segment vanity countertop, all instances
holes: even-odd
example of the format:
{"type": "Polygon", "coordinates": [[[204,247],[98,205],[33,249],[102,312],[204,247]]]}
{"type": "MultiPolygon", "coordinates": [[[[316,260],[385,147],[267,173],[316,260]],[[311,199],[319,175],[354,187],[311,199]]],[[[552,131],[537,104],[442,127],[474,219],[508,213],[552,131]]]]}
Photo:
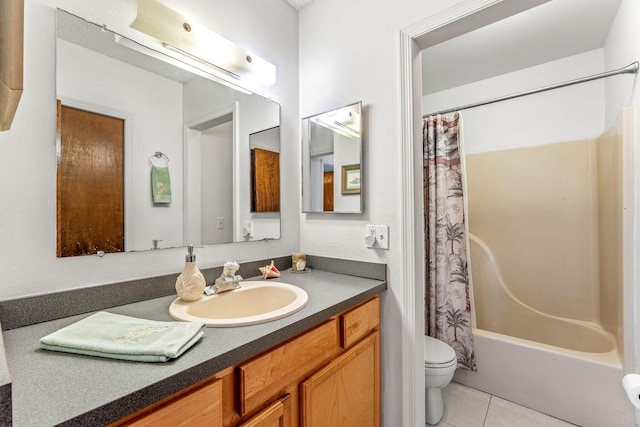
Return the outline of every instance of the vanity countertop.
{"type": "MultiPolygon", "coordinates": [[[[9,330],[3,332],[5,351],[12,384],[13,426],[41,426],[60,425],[71,426],[104,425],[122,418],[230,366],[254,356],[323,322],[332,316],[370,298],[386,289],[386,281],[359,277],[317,270],[302,274],[282,272],[282,278],[269,280],[286,282],[301,287],[310,295],[307,305],[300,311],[288,317],[259,325],[229,328],[205,328],[204,338],[179,358],[166,363],[142,363],[46,351],[39,348],[39,338],[92,314],[78,315],[9,330]]],[[[167,309],[176,296],[167,296],[105,309],[113,313],[162,321],[172,321],[167,309]]]]}

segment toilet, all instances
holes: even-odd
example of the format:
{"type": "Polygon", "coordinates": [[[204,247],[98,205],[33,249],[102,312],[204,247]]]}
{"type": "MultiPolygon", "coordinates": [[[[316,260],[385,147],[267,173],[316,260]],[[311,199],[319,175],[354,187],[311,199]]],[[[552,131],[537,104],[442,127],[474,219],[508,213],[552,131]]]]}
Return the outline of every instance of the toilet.
{"type": "Polygon", "coordinates": [[[444,406],[442,396],[442,388],[449,384],[453,377],[457,364],[457,359],[454,349],[446,343],[433,337],[425,336],[424,341],[425,369],[425,400],[426,422],[431,425],[438,424],[442,417],[444,412],[444,406]]]}

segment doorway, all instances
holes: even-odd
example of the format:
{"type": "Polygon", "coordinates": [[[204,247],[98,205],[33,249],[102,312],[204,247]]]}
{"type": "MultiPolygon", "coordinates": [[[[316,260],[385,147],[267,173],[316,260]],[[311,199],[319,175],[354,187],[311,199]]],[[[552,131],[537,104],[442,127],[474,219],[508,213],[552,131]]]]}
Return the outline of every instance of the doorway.
{"type": "Polygon", "coordinates": [[[416,142],[422,140],[422,89],[421,85],[422,67],[420,51],[429,43],[445,40],[519,13],[549,0],[524,0],[516,3],[491,0],[467,0],[401,30],[400,37],[400,52],[402,163],[402,200],[401,215],[402,231],[402,295],[397,296],[402,302],[401,316],[404,327],[402,338],[402,388],[403,402],[402,425],[424,425],[424,376],[415,374],[424,368],[424,313],[422,293],[424,271],[424,246],[420,239],[422,235],[422,219],[420,201],[422,197],[422,145],[416,142]]]}

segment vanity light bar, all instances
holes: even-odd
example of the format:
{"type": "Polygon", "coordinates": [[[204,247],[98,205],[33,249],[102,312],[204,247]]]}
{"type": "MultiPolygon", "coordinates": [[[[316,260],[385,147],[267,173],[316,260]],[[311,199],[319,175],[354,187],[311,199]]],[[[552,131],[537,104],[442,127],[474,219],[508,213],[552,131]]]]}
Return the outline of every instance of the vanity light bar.
{"type": "Polygon", "coordinates": [[[276,80],[276,67],[269,62],[175,11],[156,0],[137,0],[137,16],[130,26],[160,41],[164,47],[210,66],[218,71],[223,70],[226,75],[235,79],[262,86],[269,86],[274,84],[276,80]]]}
{"type": "Polygon", "coordinates": [[[115,33],[114,41],[119,44],[133,50],[160,60],[202,77],[209,79],[243,93],[251,96],[252,92],[222,77],[214,68],[206,66],[200,61],[192,60],[187,56],[178,57],[159,51],[161,47],[160,43],[157,50],[149,46],[144,45],[119,35],[115,33]]]}

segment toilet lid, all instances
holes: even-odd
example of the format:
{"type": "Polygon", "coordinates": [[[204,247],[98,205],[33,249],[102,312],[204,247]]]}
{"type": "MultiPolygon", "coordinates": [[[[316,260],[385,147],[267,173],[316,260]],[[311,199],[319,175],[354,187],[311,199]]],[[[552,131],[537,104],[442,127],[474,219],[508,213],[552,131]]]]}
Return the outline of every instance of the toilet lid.
{"type": "Polygon", "coordinates": [[[432,365],[438,365],[449,364],[457,358],[454,350],[451,346],[444,342],[435,338],[429,336],[425,336],[424,343],[425,364],[432,365]]]}

